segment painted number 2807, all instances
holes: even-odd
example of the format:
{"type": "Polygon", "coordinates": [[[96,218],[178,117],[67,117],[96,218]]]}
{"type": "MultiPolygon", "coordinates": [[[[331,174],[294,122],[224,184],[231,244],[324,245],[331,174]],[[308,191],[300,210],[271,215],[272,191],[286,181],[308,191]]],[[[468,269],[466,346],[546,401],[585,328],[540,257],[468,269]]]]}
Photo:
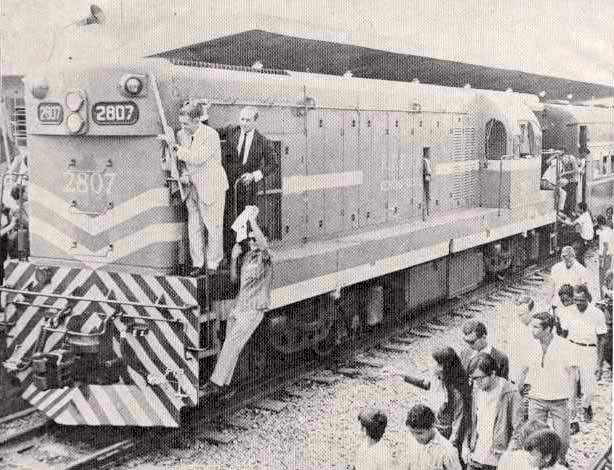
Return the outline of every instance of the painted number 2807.
{"type": "Polygon", "coordinates": [[[99,195],[107,194],[108,195],[112,194],[116,173],[112,173],[106,172],[102,173],[98,172],[64,172],[64,187],[63,191],[66,193],[87,193],[99,195]]]}

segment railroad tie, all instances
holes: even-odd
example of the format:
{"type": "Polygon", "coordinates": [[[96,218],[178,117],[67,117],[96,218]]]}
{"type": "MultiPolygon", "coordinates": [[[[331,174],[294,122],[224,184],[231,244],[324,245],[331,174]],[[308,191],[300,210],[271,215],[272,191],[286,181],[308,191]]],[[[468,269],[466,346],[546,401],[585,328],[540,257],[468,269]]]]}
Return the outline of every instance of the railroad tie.
{"type": "Polygon", "coordinates": [[[413,349],[407,346],[404,346],[400,344],[390,343],[380,344],[379,348],[383,350],[388,352],[399,353],[404,353],[411,352],[413,349]]]}
{"type": "Polygon", "coordinates": [[[408,336],[400,336],[398,337],[392,337],[390,341],[394,343],[397,343],[409,345],[415,343],[415,342],[417,338],[416,337],[408,336]]]}
{"type": "Polygon", "coordinates": [[[433,322],[429,322],[426,324],[428,328],[441,332],[446,331],[447,327],[445,325],[432,323],[433,322]]]}
{"type": "Polygon", "coordinates": [[[236,439],[235,435],[215,430],[216,429],[204,429],[197,434],[197,439],[209,442],[209,443],[226,445],[232,443],[236,439]]]}
{"type": "Polygon", "coordinates": [[[470,313],[471,312],[466,312],[462,309],[456,309],[458,310],[453,310],[451,314],[454,316],[463,318],[468,319],[470,319],[474,317],[474,314],[470,313]]]}
{"type": "Polygon", "coordinates": [[[474,307],[470,305],[468,305],[464,307],[464,311],[465,310],[473,312],[482,312],[485,310],[482,308],[474,307]]]}
{"type": "Polygon", "coordinates": [[[304,399],[302,398],[307,399],[311,398],[315,394],[315,390],[297,389],[291,389],[287,388],[289,389],[284,389],[284,393],[290,397],[304,399]]]}
{"type": "Polygon", "coordinates": [[[428,338],[432,337],[432,333],[427,331],[426,331],[413,328],[410,331],[411,334],[422,338],[428,338]]]}
{"type": "Polygon", "coordinates": [[[278,400],[269,398],[265,398],[251,404],[250,405],[251,408],[260,409],[277,413],[281,411],[287,407],[288,403],[283,401],[278,400]]]}
{"type": "Polygon", "coordinates": [[[339,381],[339,377],[331,376],[320,375],[317,375],[309,377],[307,379],[315,383],[327,385],[331,385],[334,384],[339,381]]]}
{"type": "Polygon", "coordinates": [[[381,368],[385,365],[383,363],[375,360],[369,359],[355,359],[352,361],[354,365],[361,366],[371,367],[376,368],[381,368]]]}
{"type": "Polygon", "coordinates": [[[223,425],[230,427],[236,428],[242,430],[248,430],[252,428],[252,423],[248,420],[244,418],[233,416],[223,421],[223,425]]]}
{"type": "Polygon", "coordinates": [[[336,370],[337,373],[347,377],[354,378],[362,374],[360,370],[356,368],[344,367],[345,368],[340,368],[336,370]]]}

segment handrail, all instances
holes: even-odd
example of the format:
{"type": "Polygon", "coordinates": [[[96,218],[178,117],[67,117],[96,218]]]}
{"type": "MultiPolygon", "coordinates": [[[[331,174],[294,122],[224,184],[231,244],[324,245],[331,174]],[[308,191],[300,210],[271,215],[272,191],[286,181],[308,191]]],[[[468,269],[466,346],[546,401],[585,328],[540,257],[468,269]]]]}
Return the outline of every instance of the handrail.
{"type": "MultiPolygon", "coordinates": [[[[81,301],[102,303],[116,305],[124,305],[137,307],[162,309],[171,310],[188,311],[198,308],[198,304],[187,304],[183,306],[176,306],[165,304],[148,304],[144,303],[103,298],[103,299],[98,298],[80,297],[55,294],[39,292],[35,292],[27,290],[15,289],[5,286],[0,286],[0,292],[4,292],[17,294],[21,294],[25,296],[41,297],[71,300],[81,302],[81,301]]],[[[29,304],[33,306],[46,307],[48,306],[29,304]]]]}

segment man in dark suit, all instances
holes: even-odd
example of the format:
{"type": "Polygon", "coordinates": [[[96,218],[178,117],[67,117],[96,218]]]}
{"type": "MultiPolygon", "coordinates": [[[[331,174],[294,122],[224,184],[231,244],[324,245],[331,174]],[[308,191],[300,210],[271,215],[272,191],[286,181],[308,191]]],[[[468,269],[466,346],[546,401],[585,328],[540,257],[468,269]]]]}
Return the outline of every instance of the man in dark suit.
{"type": "Polygon", "coordinates": [[[461,352],[460,357],[463,368],[467,370],[471,359],[480,353],[485,353],[490,354],[495,361],[496,365],[496,375],[508,380],[509,370],[509,361],[506,355],[488,343],[487,332],[486,326],[483,323],[476,320],[469,320],[463,326],[463,334],[464,340],[469,346],[461,352]]]}
{"type": "Polygon", "coordinates": [[[246,205],[256,205],[256,193],[257,183],[267,176],[276,172],[278,168],[276,151],[268,139],[258,132],[256,128],[259,114],[257,108],[248,105],[240,111],[240,126],[230,126],[219,130],[220,138],[225,141],[223,159],[223,165],[226,171],[230,188],[227,193],[224,226],[224,250],[227,254],[234,243],[231,227],[234,218],[243,211],[246,205]],[[235,202],[234,186],[238,180],[237,191],[235,202]]]}

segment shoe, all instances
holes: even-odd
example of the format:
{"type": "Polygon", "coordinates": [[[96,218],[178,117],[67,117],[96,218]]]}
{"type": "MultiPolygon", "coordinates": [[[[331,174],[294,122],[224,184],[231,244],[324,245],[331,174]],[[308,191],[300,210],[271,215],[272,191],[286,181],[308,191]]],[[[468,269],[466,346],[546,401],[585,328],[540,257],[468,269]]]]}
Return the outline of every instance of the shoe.
{"type": "Polygon", "coordinates": [[[570,425],[570,435],[574,435],[580,432],[580,427],[578,422],[571,422],[570,425]]]}
{"type": "Polygon", "coordinates": [[[220,399],[223,400],[228,400],[233,397],[236,393],[237,392],[236,388],[228,386],[225,386],[221,388],[220,393],[220,399]]]}
{"type": "Polygon", "coordinates": [[[583,409],[584,422],[587,423],[591,423],[593,419],[593,413],[592,406],[588,406],[583,409]]]}
{"type": "Polygon", "coordinates": [[[202,396],[206,396],[211,397],[218,396],[222,393],[223,389],[223,387],[221,387],[209,380],[200,390],[202,396]]]}
{"type": "Polygon", "coordinates": [[[206,274],[206,269],[202,267],[195,267],[190,271],[189,276],[192,277],[196,277],[201,276],[206,274]]]}

